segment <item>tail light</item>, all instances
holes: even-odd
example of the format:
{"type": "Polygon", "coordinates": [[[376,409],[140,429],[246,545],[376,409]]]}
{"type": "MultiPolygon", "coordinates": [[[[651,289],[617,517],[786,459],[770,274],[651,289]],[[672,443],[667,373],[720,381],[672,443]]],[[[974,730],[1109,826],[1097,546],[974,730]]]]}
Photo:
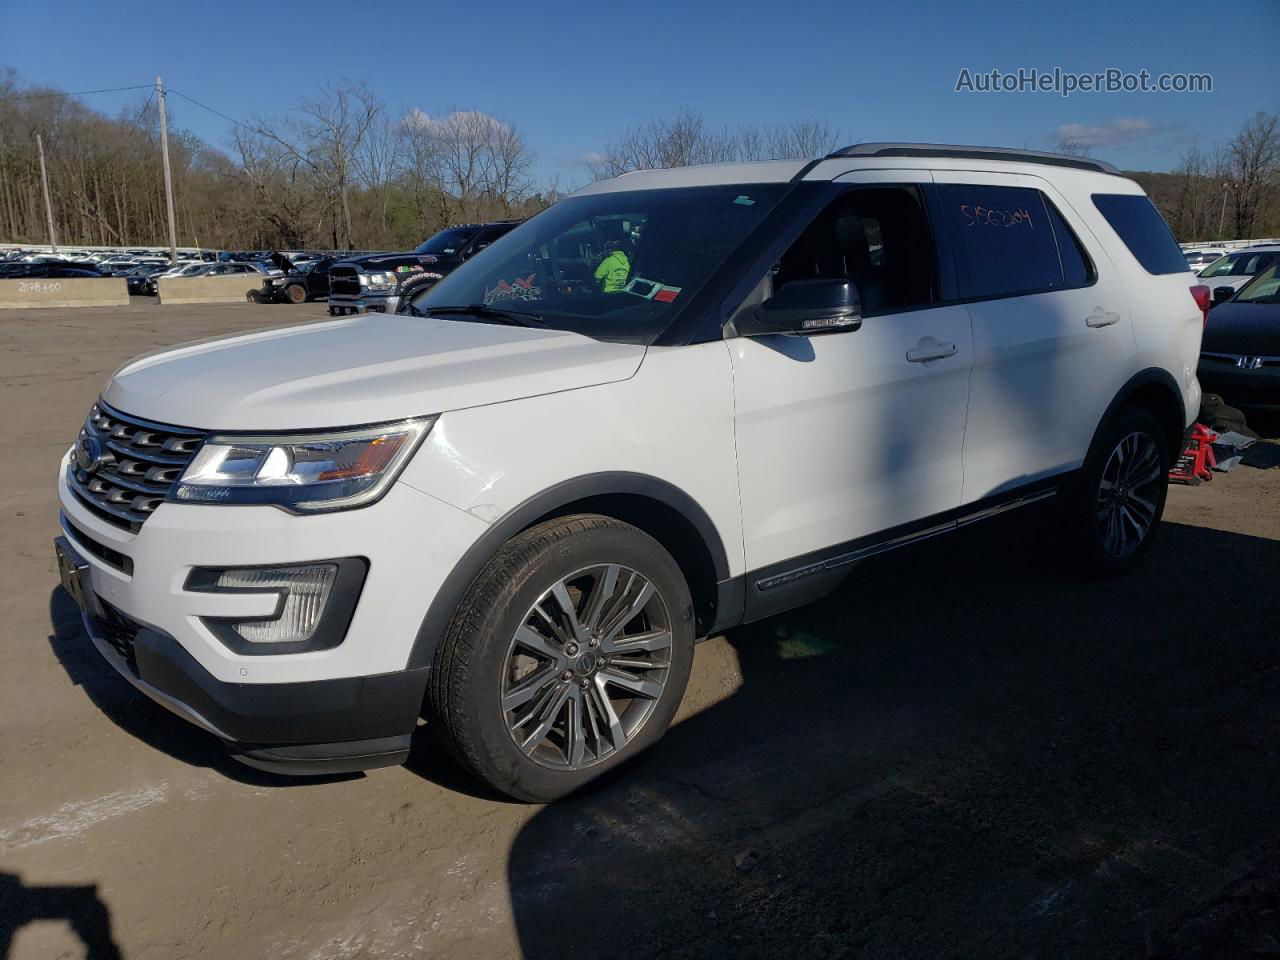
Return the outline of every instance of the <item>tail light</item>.
{"type": "Polygon", "coordinates": [[[1211,297],[1211,289],[1206,285],[1194,285],[1190,287],[1191,295],[1202,313],[1203,323],[1207,326],[1207,317],[1212,304],[1211,297]]]}

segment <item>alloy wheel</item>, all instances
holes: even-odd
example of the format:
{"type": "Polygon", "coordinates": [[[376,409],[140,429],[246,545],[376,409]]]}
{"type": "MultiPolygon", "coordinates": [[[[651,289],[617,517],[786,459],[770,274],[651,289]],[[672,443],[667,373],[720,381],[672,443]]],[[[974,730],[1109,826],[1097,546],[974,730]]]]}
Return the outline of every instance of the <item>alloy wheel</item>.
{"type": "Polygon", "coordinates": [[[509,644],[503,668],[501,706],[509,733],[522,753],[539,765],[560,770],[577,770],[594,765],[621,751],[639,734],[663,692],[670,672],[673,636],[667,603],[651,581],[634,569],[618,564],[600,564],[571,573],[546,590],[526,613],[509,644]]]}
{"type": "Polygon", "coordinates": [[[1110,557],[1120,559],[1134,552],[1147,538],[1156,520],[1162,475],[1159,451],[1153,439],[1144,433],[1134,432],[1121,439],[1111,453],[1103,469],[1097,502],[1097,518],[1103,549],[1110,557]]]}

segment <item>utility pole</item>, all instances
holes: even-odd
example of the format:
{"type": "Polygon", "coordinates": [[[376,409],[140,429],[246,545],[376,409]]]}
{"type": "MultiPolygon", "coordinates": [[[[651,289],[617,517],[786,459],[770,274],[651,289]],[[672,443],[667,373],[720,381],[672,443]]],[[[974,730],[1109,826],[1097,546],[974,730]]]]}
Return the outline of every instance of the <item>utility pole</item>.
{"type": "Polygon", "coordinates": [[[1218,231],[1219,240],[1223,238],[1223,233],[1225,217],[1225,210],[1227,201],[1228,191],[1231,185],[1230,181],[1223,183],[1223,200],[1220,215],[1220,219],[1218,231]]]}
{"type": "Polygon", "coordinates": [[[176,242],[176,226],[168,143],[165,98],[161,77],[157,76],[156,83],[161,139],[163,167],[168,219],[170,258],[171,265],[177,262],[176,242]]]}
{"type": "Polygon", "coordinates": [[[57,244],[49,188],[45,158],[41,134],[36,135],[42,179],[42,183],[51,251],[52,254],[57,254],[57,244]]]}

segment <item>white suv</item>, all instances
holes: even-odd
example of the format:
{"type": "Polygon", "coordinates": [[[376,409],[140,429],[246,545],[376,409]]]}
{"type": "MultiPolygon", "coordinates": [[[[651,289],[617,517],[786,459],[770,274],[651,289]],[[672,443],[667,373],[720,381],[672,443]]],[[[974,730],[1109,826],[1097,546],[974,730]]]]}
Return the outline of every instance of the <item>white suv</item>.
{"type": "Polygon", "coordinates": [[[1084,568],[1111,573],[1131,565],[1148,547],[1165,503],[1167,469],[1200,405],[1196,371],[1203,320],[1183,255],[1142,189],[1099,161],[989,148],[864,144],[819,159],[639,172],[589,186],[517,228],[417,298],[410,315],[359,316],[183,346],[134,361],[115,373],[58,473],[63,535],[57,543],[64,585],[83,607],[87,632],[104,657],[143,692],[226,741],[244,762],[282,772],[334,772],[402,762],[421,714],[471,772],[509,795],[539,801],[563,795],[653,744],[669,724],[687,683],[696,639],[806,603],[830,590],[864,559],[1036,502],[1053,507],[1084,568]]]}

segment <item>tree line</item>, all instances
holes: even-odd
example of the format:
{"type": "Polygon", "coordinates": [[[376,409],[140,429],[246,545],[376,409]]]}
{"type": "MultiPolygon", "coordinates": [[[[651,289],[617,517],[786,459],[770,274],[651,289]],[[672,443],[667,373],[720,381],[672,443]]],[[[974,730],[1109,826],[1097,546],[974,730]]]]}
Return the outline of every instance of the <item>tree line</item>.
{"type": "MultiPolygon", "coordinates": [[[[448,224],[532,215],[562,196],[559,182],[535,182],[533,152],[516,126],[484,112],[456,109],[434,115],[389,107],[366,83],[329,83],[279,116],[233,120],[229,149],[214,148],[172,121],[199,104],[172,90],[167,101],[179,245],[234,249],[405,249],[448,224]]],[[[44,139],[57,236],[66,245],[164,245],[168,239],[155,95],[110,117],[57,90],[22,85],[13,70],[0,69],[0,241],[42,243],[47,239],[35,134],[44,139]]],[[[1182,241],[1280,234],[1280,118],[1259,113],[1229,145],[1190,149],[1173,173],[1135,173],[1182,241]]],[[[845,139],[825,121],[715,128],[696,112],[685,111],[632,126],[582,162],[587,175],[602,179],[631,170],[709,162],[813,157],[839,146],[845,139]]]]}

